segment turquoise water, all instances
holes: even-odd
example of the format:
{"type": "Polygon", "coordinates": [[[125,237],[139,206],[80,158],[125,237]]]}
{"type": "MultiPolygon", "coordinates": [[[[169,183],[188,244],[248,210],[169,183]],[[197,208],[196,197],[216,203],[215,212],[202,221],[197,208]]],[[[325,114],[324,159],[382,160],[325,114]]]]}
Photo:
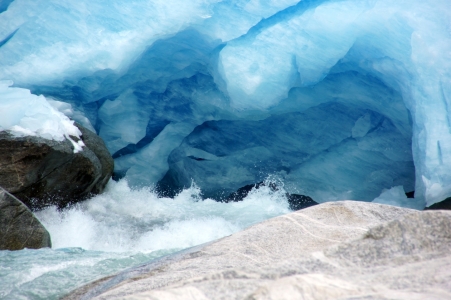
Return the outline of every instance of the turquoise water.
{"type": "Polygon", "coordinates": [[[289,212],[288,203],[283,188],[277,191],[264,187],[251,191],[244,201],[232,203],[221,203],[211,200],[201,200],[201,191],[194,185],[174,198],[160,198],[150,189],[132,190],[125,181],[109,183],[104,194],[94,197],[71,209],[61,212],[52,207],[35,214],[51,233],[53,248],[35,250],[27,249],[19,251],[0,251],[0,299],[58,299],[78,287],[89,282],[150,261],[165,255],[226,236],[266,219],[289,212]]]}
{"type": "Polygon", "coordinates": [[[171,252],[171,250],[159,251],[153,253],[127,252],[117,253],[85,250],[81,248],[64,248],[60,249],[43,249],[35,250],[27,249],[19,251],[0,251],[0,299],[57,299],[66,294],[77,287],[96,279],[115,273],[129,267],[136,266],[171,252]]]}

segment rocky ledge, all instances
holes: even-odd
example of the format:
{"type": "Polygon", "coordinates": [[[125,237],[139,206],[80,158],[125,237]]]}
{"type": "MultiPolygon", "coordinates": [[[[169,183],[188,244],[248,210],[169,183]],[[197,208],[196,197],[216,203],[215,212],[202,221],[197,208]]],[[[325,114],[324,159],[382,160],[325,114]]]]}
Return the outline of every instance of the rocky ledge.
{"type": "Polygon", "coordinates": [[[81,139],[85,145],[82,152],[74,153],[73,144],[67,139],[61,142],[31,136],[21,137],[15,137],[5,131],[0,132],[0,185],[27,205],[30,209],[39,209],[48,205],[56,205],[63,207],[71,203],[85,199],[91,194],[101,193],[112,174],[114,166],[113,160],[104,143],[100,137],[80,125],[76,124],[82,133],[81,139]]]}
{"type": "Polygon", "coordinates": [[[66,299],[336,299],[451,299],[451,212],[443,211],[422,212],[385,205],[349,201],[322,204],[262,222],[243,231],[209,244],[197,247],[180,253],[90,284],[68,295],[66,299]]]}

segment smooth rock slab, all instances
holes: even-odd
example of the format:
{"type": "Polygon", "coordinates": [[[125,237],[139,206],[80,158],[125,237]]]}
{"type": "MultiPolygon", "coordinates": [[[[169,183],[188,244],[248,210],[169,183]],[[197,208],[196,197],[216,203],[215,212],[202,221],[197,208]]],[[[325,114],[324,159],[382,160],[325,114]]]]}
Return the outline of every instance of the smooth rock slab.
{"type": "Polygon", "coordinates": [[[262,267],[251,267],[244,265],[233,270],[221,271],[211,274],[177,282],[162,288],[128,296],[123,299],[298,299],[447,299],[451,299],[451,225],[451,212],[445,211],[413,213],[373,228],[357,239],[336,245],[322,251],[314,252],[301,259],[290,258],[272,263],[262,267]]]}
{"type": "MultiPolygon", "coordinates": [[[[303,260],[312,253],[346,241],[357,239],[367,233],[369,228],[379,224],[398,219],[407,214],[415,213],[414,210],[378,204],[352,201],[341,201],[321,204],[262,222],[243,231],[175,257],[125,272],[86,289],[81,289],[68,296],[68,299],[113,299],[127,297],[146,297],[158,299],[177,299],[177,295],[184,299],[191,295],[193,299],[203,299],[198,295],[204,295],[207,299],[234,298],[241,299],[255,291],[258,287],[282,276],[274,271],[259,271],[271,266],[275,266],[281,262],[287,262],[288,267],[292,264],[303,260]],[[204,290],[197,282],[208,285],[212,282],[213,290],[204,290]]],[[[279,271],[286,276],[296,274],[296,270],[289,269],[279,271]]]]}
{"type": "Polygon", "coordinates": [[[51,243],[50,234],[28,208],[19,200],[0,187],[0,250],[19,250],[25,248],[31,248],[36,249],[46,247],[51,247],[51,243]]]}

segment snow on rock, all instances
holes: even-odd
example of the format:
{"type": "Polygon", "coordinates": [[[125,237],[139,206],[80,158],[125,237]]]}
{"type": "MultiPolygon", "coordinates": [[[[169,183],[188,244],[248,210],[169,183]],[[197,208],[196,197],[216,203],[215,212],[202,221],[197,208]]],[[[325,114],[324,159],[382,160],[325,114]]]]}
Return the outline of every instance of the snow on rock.
{"type": "Polygon", "coordinates": [[[38,96],[31,94],[29,90],[21,88],[11,87],[13,81],[0,81],[0,106],[2,113],[0,120],[0,131],[7,131],[14,135],[19,137],[26,136],[38,136],[51,140],[62,141],[66,138],[70,140],[74,147],[74,152],[82,151],[83,143],[80,138],[81,133],[70,119],[52,107],[42,95],[38,96]],[[79,138],[76,142],[71,136],[79,138]]]}

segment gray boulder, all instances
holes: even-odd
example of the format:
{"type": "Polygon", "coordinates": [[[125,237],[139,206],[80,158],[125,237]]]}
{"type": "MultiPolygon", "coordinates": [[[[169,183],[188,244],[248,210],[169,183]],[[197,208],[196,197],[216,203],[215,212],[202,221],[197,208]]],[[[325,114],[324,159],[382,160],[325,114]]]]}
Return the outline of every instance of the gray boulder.
{"type": "Polygon", "coordinates": [[[51,240],[48,232],[28,208],[19,200],[0,187],[0,250],[19,250],[25,248],[31,248],[36,249],[46,247],[51,247],[51,240]]]}
{"type": "Polygon", "coordinates": [[[31,136],[23,137],[15,137],[5,131],[0,132],[0,185],[27,205],[30,209],[39,209],[48,205],[56,205],[63,207],[71,203],[86,199],[90,195],[102,192],[112,174],[114,166],[113,160],[100,137],[80,125],[76,124],[82,133],[82,140],[86,146],[79,153],[74,153],[72,144],[68,139],[61,142],[31,136]]]}
{"type": "MultiPolygon", "coordinates": [[[[429,250],[435,247],[421,248],[426,238],[431,242],[437,237],[436,244],[442,251],[450,241],[443,240],[442,236],[451,234],[451,230],[441,235],[435,235],[442,230],[446,231],[450,227],[441,221],[426,225],[434,216],[425,216],[425,221],[420,222],[422,214],[414,210],[378,204],[353,201],[342,201],[321,204],[268,220],[225,238],[151,263],[96,282],[81,288],[69,295],[66,299],[243,299],[247,297],[259,299],[335,299],[322,292],[346,282],[345,287],[356,287],[368,280],[366,287],[376,286],[380,282],[371,278],[372,266],[381,270],[378,278],[382,278],[405,263],[407,269],[416,267],[410,264],[416,261],[427,266],[430,262],[429,250]],[[299,275],[305,275],[310,284],[317,283],[321,288],[321,282],[328,286],[303,298],[296,294],[299,275]],[[366,254],[374,260],[365,262],[365,270],[359,270],[359,261],[352,261],[352,253],[348,251],[352,246],[357,256],[364,258],[366,254]],[[277,297],[278,293],[271,284],[278,284],[278,280],[289,280],[288,284],[284,281],[283,289],[294,293],[283,297],[277,297]],[[369,230],[381,224],[391,224],[381,228],[400,228],[396,231],[391,229],[382,235],[378,233],[383,229],[369,230]],[[338,245],[349,245],[341,250],[329,250],[338,245]],[[383,262],[377,254],[383,250],[383,262]],[[408,219],[402,219],[412,214],[416,217],[408,219]],[[416,234],[405,233],[416,229],[416,234]],[[391,266],[389,257],[395,261],[391,266]],[[420,249],[409,254],[409,250],[420,249]],[[361,275],[364,279],[358,281],[361,275]]],[[[415,273],[410,273],[404,284],[411,287],[408,278],[418,283],[415,277],[415,273]]],[[[388,288],[387,281],[382,281],[383,286],[388,288]]],[[[422,276],[423,281],[427,275],[422,276]]]]}
{"type": "Polygon", "coordinates": [[[451,211],[437,211],[419,212],[368,203],[360,204],[344,202],[333,204],[323,204],[264,222],[235,235],[225,238],[186,255],[180,260],[161,264],[151,269],[110,286],[93,297],[95,299],[294,299],[451,299],[451,211]],[[368,230],[368,226],[378,222],[382,222],[368,230]]]}

